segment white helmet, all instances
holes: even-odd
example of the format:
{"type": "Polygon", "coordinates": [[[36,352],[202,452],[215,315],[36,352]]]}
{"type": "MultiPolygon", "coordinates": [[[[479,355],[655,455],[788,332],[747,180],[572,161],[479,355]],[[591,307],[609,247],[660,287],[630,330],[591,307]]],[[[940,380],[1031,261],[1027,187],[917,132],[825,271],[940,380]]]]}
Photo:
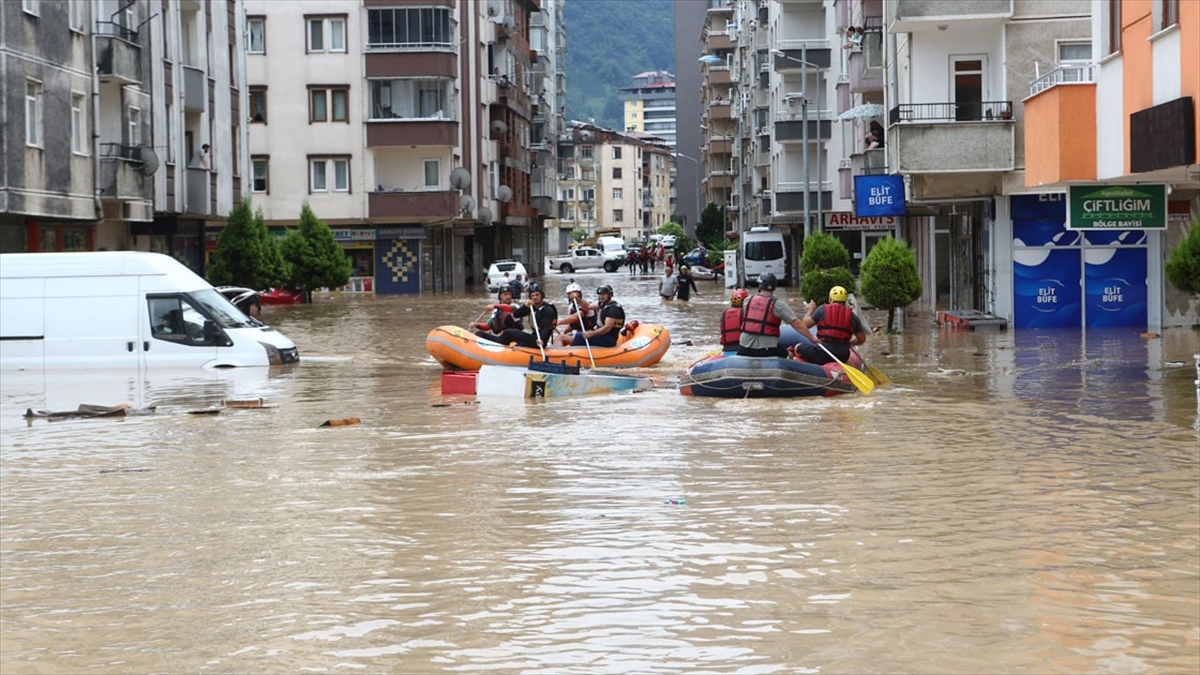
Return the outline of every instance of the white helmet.
{"type": "Polygon", "coordinates": [[[566,288],[566,292],[568,295],[573,292],[578,292],[582,293],[582,287],[578,283],[572,282],[566,288]]]}

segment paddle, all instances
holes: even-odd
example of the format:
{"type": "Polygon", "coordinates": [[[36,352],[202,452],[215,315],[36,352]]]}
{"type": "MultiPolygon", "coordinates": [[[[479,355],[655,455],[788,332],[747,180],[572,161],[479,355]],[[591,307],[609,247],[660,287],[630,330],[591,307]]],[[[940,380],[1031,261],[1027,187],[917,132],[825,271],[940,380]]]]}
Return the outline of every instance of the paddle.
{"type": "Polygon", "coordinates": [[[570,304],[574,307],[578,321],[578,329],[584,341],[587,348],[590,363],[592,368],[595,369],[594,359],[590,345],[586,335],[584,321],[584,310],[574,301],[570,304]]]}
{"type": "Polygon", "coordinates": [[[472,331],[477,330],[476,325],[480,320],[484,318],[490,311],[496,311],[494,310],[489,310],[485,309],[477,318],[477,319],[469,323],[469,329],[472,331]]]}
{"type": "Polygon", "coordinates": [[[540,327],[538,326],[537,315],[537,308],[530,303],[530,318],[538,347],[539,347],[542,357],[544,363],[548,363],[548,359],[545,351],[543,342],[540,336],[540,327]]]}
{"type": "Polygon", "coordinates": [[[886,386],[892,384],[890,378],[880,369],[866,362],[862,357],[861,352],[855,347],[851,347],[859,356],[863,360],[865,372],[875,384],[881,386],[886,386]]]}
{"type": "Polygon", "coordinates": [[[874,390],[875,385],[870,378],[860,371],[839,359],[828,350],[820,341],[813,343],[818,346],[837,362],[841,365],[843,370],[857,389],[865,395],[869,395],[874,390]]]}

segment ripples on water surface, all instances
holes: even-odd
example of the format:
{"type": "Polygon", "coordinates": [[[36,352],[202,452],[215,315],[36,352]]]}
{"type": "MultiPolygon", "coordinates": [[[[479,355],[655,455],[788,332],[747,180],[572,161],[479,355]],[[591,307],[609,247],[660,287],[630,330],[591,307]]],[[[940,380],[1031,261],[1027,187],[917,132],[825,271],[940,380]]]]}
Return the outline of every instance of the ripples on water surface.
{"type": "MultiPolygon", "coordinates": [[[[724,294],[706,283],[693,304],[659,305],[651,280],[583,274],[585,289],[610,279],[632,317],[669,326],[677,342],[662,365],[647,370],[660,388],[644,394],[527,403],[440,396],[439,369],[421,348],[430,327],[474,319],[486,296],[343,299],[269,311],[266,318],[299,343],[304,361],[290,371],[5,377],[0,387],[1,589],[0,670],[6,673],[117,672],[722,672],[755,673],[1195,672],[1200,669],[1200,523],[1196,394],[1189,365],[1199,346],[1189,330],[1148,341],[1129,335],[947,333],[914,319],[902,336],[876,336],[865,351],[897,384],[870,397],[767,401],[689,399],[673,389],[681,370],[711,349],[724,294]],[[22,411],[122,402],[159,406],[154,417],[25,423],[22,411]],[[185,412],[252,395],[265,397],[274,408],[193,417],[185,412]],[[359,427],[317,428],[324,419],[362,417],[359,427]]],[[[557,298],[566,282],[552,276],[546,289],[557,298]]]]}

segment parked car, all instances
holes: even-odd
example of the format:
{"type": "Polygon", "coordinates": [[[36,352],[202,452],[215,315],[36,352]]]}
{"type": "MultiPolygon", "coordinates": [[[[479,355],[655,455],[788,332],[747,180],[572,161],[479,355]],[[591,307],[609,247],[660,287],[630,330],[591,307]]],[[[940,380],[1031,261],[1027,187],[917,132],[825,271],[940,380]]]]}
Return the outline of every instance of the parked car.
{"type": "Polygon", "coordinates": [[[490,265],[487,274],[487,287],[489,291],[498,291],[501,286],[510,284],[514,281],[520,282],[523,288],[527,283],[529,278],[526,268],[521,262],[506,259],[496,261],[490,265]]]}
{"type": "Polygon", "coordinates": [[[256,317],[261,315],[262,302],[261,295],[258,291],[244,287],[224,286],[219,286],[215,289],[232,303],[241,311],[249,317],[257,321],[256,317]]]}
{"type": "Polygon", "coordinates": [[[602,269],[607,272],[617,271],[621,262],[607,258],[601,250],[591,247],[578,247],[562,255],[556,256],[549,259],[550,268],[565,274],[569,274],[577,270],[592,269],[602,269]]]}
{"type": "Polygon", "coordinates": [[[682,258],[682,263],[692,267],[701,266],[705,264],[707,251],[704,247],[697,247],[693,249],[682,258]]]}

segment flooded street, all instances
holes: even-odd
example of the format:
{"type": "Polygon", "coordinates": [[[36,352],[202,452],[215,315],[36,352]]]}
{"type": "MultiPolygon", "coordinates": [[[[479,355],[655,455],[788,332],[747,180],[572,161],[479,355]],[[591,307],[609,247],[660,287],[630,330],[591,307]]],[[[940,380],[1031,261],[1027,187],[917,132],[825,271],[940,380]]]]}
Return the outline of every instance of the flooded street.
{"type": "MultiPolygon", "coordinates": [[[[601,279],[612,284],[630,319],[666,325],[676,343],[650,374],[657,388],[645,393],[529,402],[440,395],[440,367],[424,351],[424,336],[435,326],[471,322],[492,295],[322,298],[315,306],[268,308],[263,318],[297,342],[302,363],[286,369],[134,374],[7,374],[0,383],[0,673],[295,672],[699,673],[1194,673],[1200,670],[1200,442],[1192,354],[1200,351],[1196,331],[1176,329],[1147,340],[1132,332],[950,332],[914,316],[902,335],[875,334],[862,351],[895,382],[867,397],[740,400],[687,398],[675,390],[681,371],[714,348],[726,289],[704,282],[692,303],[660,303],[652,277],[583,273],[576,276],[591,299],[601,279]],[[154,416],[53,422],[21,418],[26,409],[71,410],[81,403],[157,406],[154,416]],[[188,415],[226,399],[262,396],[271,408],[188,415]],[[361,425],[322,429],[322,421],[354,416],[361,425]]],[[[566,279],[552,274],[544,287],[562,311],[566,279]]]]}

